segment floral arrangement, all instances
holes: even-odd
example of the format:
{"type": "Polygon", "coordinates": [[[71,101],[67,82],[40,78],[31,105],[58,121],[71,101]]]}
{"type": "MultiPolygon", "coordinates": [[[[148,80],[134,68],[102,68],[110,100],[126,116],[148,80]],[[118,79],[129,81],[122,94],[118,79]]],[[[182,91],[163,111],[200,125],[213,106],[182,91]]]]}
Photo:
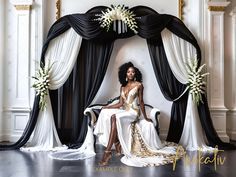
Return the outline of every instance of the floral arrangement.
{"type": "Polygon", "coordinates": [[[190,89],[190,93],[192,96],[194,103],[198,105],[200,102],[204,102],[202,100],[202,95],[200,94],[205,94],[205,92],[206,82],[203,81],[204,77],[208,75],[209,73],[200,74],[205,65],[206,67],[206,64],[204,64],[198,68],[198,60],[196,56],[194,59],[189,58],[186,65],[187,70],[188,74],[188,88],[190,89]]]}
{"type": "Polygon", "coordinates": [[[137,23],[134,17],[135,17],[135,14],[131,11],[128,9],[126,9],[124,5],[120,6],[122,5],[115,6],[111,5],[111,8],[107,8],[105,12],[102,11],[102,14],[97,16],[100,16],[97,20],[101,22],[101,26],[102,28],[106,28],[107,31],[109,31],[111,24],[116,20],[120,20],[126,24],[136,35],[137,33],[137,23]]]}
{"type": "Polygon", "coordinates": [[[46,95],[48,95],[48,89],[50,85],[50,74],[49,74],[52,67],[52,64],[49,68],[49,64],[47,65],[43,65],[45,64],[41,63],[39,68],[37,72],[36,70],[36,76],[31,77],[35,79],[34,85],[33,83],[32,87],[36,89],[36,95],[39,95],[40,97],[39,106],[42,111],[46,106],[46,95]]]}

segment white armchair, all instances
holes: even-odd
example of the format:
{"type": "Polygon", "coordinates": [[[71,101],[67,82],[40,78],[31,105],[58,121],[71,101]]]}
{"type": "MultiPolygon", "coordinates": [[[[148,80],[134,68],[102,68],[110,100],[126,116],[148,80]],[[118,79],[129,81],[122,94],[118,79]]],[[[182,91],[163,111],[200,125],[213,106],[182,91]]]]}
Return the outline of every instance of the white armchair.
{"type": "MultiPolygon", "coordinates": [[[[94,125],[95,125],[100,112],[102,107],[107,105],[114,104],[118,101],[119,101],[119,96],[109,100],[106,104],[95,104],[91,105],[87,108],[85,109],[84,114],[85,116],[86,114],[89,120],[88,122],[89,124],[89,126],[94,127],[94,125]]],[[[156,130],[159,136],[159,120],[160,110],[148,104],[145,104],[146,113],[149,118],[151,118],[154,124],[156,130]]]]}

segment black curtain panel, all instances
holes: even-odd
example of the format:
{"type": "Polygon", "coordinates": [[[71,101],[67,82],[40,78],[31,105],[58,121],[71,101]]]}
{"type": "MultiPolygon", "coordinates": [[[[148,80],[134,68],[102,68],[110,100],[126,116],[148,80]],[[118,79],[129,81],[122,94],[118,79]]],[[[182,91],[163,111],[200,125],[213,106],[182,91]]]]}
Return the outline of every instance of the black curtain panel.
{"type": "MultiPolygon", "coordinates": [[[[147,39],[147,41],[151,58],[156,77],[162,92],[166,99],[171,100],[178,97],[184,90],[187,86],[178,82],[174,76],[168,64],[165,53],[162,41],[160,35],[153,35],[151,39],[147,39]]],[[[176,101],[172,104],[171,119],[167,139],[169,141],[177,142],[178,143],[181,137],[183,129],[187,104],[188,92],[180,99],[176,101]]],[[[211,118],[209,110],[207,100],[203,94],[204,102],[198,106],[198,110],[201,123],[207,138],[209,145],[213,147],[217,146],[221,149],[236,149],[234,145],[227,143],[222,142],[219,137],[214,128],[211,118]]],[[[201,51],[197,41],[193,35],[184,24],[182,21],[175,17],[167,15],[166,19],[169,19],[165,27],[168,29],[179,37],[189,42],[196,48],[198,60],[198,66],[200,66],[201,58],[201,51]]],[[[150,30],[155,31],[155,27],[150,30]]],[[[161,29],[157,28],[156,30],[158,31],[161,29]]]]}
{"type": "MultiPolygon", "coordinates": [[[[164,49],[164,48],[161,37],[159,37],[158,40],[147,40],[148,47],[153,67],[156,78],[160,88],[164,96],[167,100],[172,101],[179,97],[184,91],[186,89],[186,85],[184,85],[177,80],[173,74],[168,63],[164,49]]],[[[184,95],[179,99],[174,102],[173,101],[171,112],[171,118],[167,139],[167,141],[175,142],[178,143],[180,139],[182,132],[184,124],[186,110],[187,102],[187,91],[185,95],[184,95]]]]}
{"type": "Polygon", "coordinates": [[[80,51],[76,63],[70,76],[64,85],[55,93],[53,93],[51,98],[53,111],[55,118],[56,126],[58,130],[59,136],[62,141],[66,143],[71,143],[70,147],[77,147],[81,145],[85,138],[87,131],[88,119],[84,116],[83,112],[90,104],[94,98],[102,82],[105,75],[110,58],[111,53],[113,48],[113,41],[105,41],[97,40],[99,41],[87,40],[83,39],[80,51]]]}
{"type": "MultiPolygon", "coordinates": [[[[42,49],[41,60],[44,64],[44,57],[51,40],[63,33],[70,28],[73,28],[83,39],[81,48],[79,52],[78,58],[73,70],[65,84],[59,89],[54,91],[50,91],[50,96],[52,104],[55,122],[60,138],[65,142],[73,142],[72,147],[78,147],[83,141],[87,132],[87,120],[83,113],[85,108],[89,106],[96,94],[101,84],[105,74],[113,47],[113,42],[117,39],[130,37],[135,35],[133,31],[129,29],[126,33],[119,34],[111,29],[108,31],[100,27],[100,23],[97,19],[99,14],[108,7],[102,6],[98,6],[91,9],[84,14],[77,14],[67,15],[61,18],[54,23],[49,30],[47,38],[42,49]]],[[[173,100],[179,96],[184,90],[186,86],[178,82],[171,71],[167,61],[160,33],[165,28],[169,29],[173,33],[192,44],[196,49],[200,65],[201,57],[201,53],[200,48],[195,38],[181,20],[171,15],[163,14],[159,14],[151,8],[143,6],[137,6],[130,9],[134,12],[138,28],[137,30],[140,37],[147,39],[147,42],[154,70],[162,92],[166,99],[173,100]]],[[[172,104],[171,119],[169,131],[167,140],[171,141],[178,142],[182,133],[187,101],[187,92],[183,97],[172,104]]],[[[219,147],[227,149],[233,148],[230,144],[221,142],[215,131],[211,119],[207,103],[205,98],[204,103],[198,106],[201,123],[211,146],[219,145],[219,147]]],[[[24,145],[28,140],[36,124],[39,111],[39,98],[35,97],[34,105],[29,120],[22,136],[16,143],[9,145],[0,145],[0,150],[12,149],[16,149],[24,145]]]]}
{"type": "Polygon", "coordinates": [[[217,146],[220,149],[228,150],[232,150],[236,149],[236,147],[232,144],[223,142],[219,137],[213,125],[213,124],[210,113],[207,100],[205,95],[202,95],[203,103],[200,103],[198,107],[199,116],[200,118],[201,124],[205,132],[208,142],[210,146],[215,147],[217,146]]]}
{"type": "Polygon", "coordinates": [[[75,79],[74,83],[73,96],[73,100],[72,109],[73,107],[72,116],[72,135],[73,147],[78,147],[84,140],[87,132],[88,120],[83,114],[84,110],[88,107],[96,95],[105,75],[110,58],[111,53],[113,48],[113,41],[101,41],[83,40],[83,44],[81,49],[79,55],[76,66],[76,71],[74,75],[75,79]]]}

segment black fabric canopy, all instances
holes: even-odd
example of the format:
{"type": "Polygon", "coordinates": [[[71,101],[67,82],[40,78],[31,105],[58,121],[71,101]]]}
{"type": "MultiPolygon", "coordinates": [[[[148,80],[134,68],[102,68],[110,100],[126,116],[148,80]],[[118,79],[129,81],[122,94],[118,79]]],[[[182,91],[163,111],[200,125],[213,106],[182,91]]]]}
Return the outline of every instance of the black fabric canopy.
{"type": "MultiPolygon", "coordinates": [[[[63,33],[70,28],[73,28],[83,39],[77,61],[70,76],[64,85],[56,91],[50,91],[50,94],[55,122],[60,139],[64,142],[71,143],[71,147],[79,147],[84,140],[87,130],[87,120],[83,114],[84,109],[89,106],[96,94],[102,82],[108,65],[115,40],[121,38],[128,38],[134,35],[133,31],[129,29],[126,33],[119,34],[112,30],[107,31],[100,27],[100,23],[96,20],[96,16],[109,7],[100,6],[90,9],[86,14],[77,14],[67,15],[61,18],[52,25],[50,29],[42,50],[41,61],[44,62],[44,57],[51,40],[63,33]]],[[[196,49],[200,66],[201,58],[201,53],[200,48],[195,38],[181,20],[174,16],[165,14],[159,14],[152,9],[144,6],[137,6],[130,9],[136,15],[137,29],[139,37],[146,38],[152,63],[157,80],[161,90],[166,99],[172,101],[182,93],[186,87],[186,85],[181,84],[174,76],[169,66],[163,45],[162,39],[160,34],[163,29],[166,28],[176,35],[192,44],[196,49]]],[[[182,133],[185,117],[187,101],[187,92],[182,98],[173,103],[171,113],[171,120],[167,139],[168,141],[179,142],[182,133]]],[[[233,145],[221,141],[216,132],[212,123],[209,110],[206,99],[203,94],[204,104],[202,102],[198,107],[200,120],[210,146],[217,146],[221,149],[236,149],[233,145]]],[[[37,121],[39,110],[39,97],[36,96],[29,120],[21,138],[16,143],[9,145],[0,145],[0,150],[16,149],[22,147],[29,139],[33,131],[37,121]]]]}

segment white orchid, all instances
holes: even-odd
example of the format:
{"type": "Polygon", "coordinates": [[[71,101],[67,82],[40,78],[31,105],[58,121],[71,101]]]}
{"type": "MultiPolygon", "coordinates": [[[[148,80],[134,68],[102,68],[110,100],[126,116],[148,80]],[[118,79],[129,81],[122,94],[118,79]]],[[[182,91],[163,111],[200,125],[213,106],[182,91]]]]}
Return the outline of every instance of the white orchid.
{"type": "Polygon", "coordinates": [[[31,77],[35,79],[34,85],[33,83],[32,87],[36,89],[36,95],[39,95],[40,97],[39,106],[42,111],[45,108],[46,104],[46,95],[48,94],[48,90],[50,85],[50,71],[52,67],[52,65],[50,66],[48,61],[48,64],[44,65],[42,62],[38,70],[37,72],[36,70],[36,76],[31,77]]]}
{"type": "Polygon", "coordinates": [[[188,87],[192,96],[193,100],[196,104],[199,104],[201,100],[202,103],[202,94],[205,94],[206,84],[203,80],[205,76],[209,75],[209,73],[207,73],[201,74],[202,69],[207,65],[205,64],[204,64],[198,68],[198,60],[196,56],[193,59],[191,58],[188,59],[186,64],[186,68],[188,73],[188,87]]]}
{"type": "Polygon", "coordinates": [[[109,31],[111,24],[116,20],[120,20],[126,24],[136,35],[137,33],[137,23],[134,17],[135,17],[135,14],[131,11],[128,9],[126,9],[124,5],[120,6],[122,5],[114,6],[112,4],[111,8],[107,8],[105,12],[102,11],[102,13],[98,19],[95,19],[101,22],[101,26],[102,28],[106,28],[107,31],[109,31]]]}

